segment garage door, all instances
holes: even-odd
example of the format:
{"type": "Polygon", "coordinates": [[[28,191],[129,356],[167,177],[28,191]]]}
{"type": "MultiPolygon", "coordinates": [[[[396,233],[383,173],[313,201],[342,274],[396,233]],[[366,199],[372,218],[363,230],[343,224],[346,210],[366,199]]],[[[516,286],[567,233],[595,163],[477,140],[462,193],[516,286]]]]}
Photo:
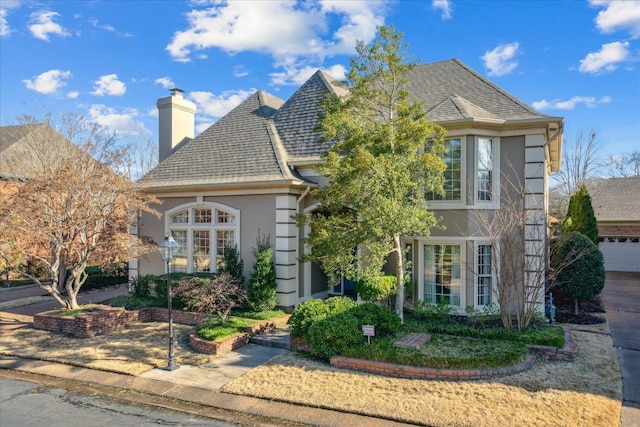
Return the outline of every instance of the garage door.
{"type": "Polygon", "coordinates": [[[600,239],[599,247],[604,256],[605,266],[606,271],[640,272],[640,237],[605,237],[600,239]]]}

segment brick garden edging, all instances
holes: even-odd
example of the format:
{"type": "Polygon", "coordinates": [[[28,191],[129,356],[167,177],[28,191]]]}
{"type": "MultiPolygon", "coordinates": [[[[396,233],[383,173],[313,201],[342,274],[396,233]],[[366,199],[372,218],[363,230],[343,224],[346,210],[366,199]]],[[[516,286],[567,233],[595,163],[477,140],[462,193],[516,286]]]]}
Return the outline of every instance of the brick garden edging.
{"type": "Polygon", "coordinates": [[[220,340],[212,341],[201,338],[194,332],[190,333],[189,338],[190,345],[196,350],[201,353],[216,355],[227,353],[248,343],[251,336],[258,335],[270,330],[283,326],[287,324],[291,315],[287,314],[275,318],[254,324],[246,327],[244,332],[220,340]]]}
{"type": "MultiPolygon", "coordinates": [[[[457,381],[486,379],[515,374],[531,368],[535,364],[536,355],[543,358],[562,361],[573,361],[573,344],[570,327],[562,326],[564,330],[565,344],[563,348],[534,345],[528,345],[529,350],[534,354],[529,355],[522,363],[508,367],[485,369],[440,369],[409,366],[341,356],[334,356],[330,358],[330,364],[336,367],[401,378],[437,380],[453,380],[457,381]]],[[[301,337],[291,337],[291,351],[311,351],[308,343],[301,337]]]]}
{"type": "Polygon", "coordinates": [[[536,357],[530,354],[523,362],[513,366],[496,368],[480,369],[441,369],[411,366],[340,356],[334,356],[330,358],[330,365],[337,367],[393,377],[413,379],[462,381],[471,380],[490,379],[502,376],[515,374],[531,368],[535,363],[536,357]]]}
{"type": "Polygon", "coordinates": [[[563,348],[559,348],[547,346],[533,345],[528,345],[529,350],[533,353],[541,357],[552,360],[573,362],[573,344],[571,330],[568,326],[561,325],[563,326],[565,343],[563,348]]]}

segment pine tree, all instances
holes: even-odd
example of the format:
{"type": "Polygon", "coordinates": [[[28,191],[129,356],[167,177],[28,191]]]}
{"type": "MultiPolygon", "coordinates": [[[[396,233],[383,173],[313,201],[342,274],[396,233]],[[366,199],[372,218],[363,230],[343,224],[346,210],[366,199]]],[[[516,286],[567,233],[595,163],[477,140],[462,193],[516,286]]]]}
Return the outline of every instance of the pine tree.
{"type": "Polygon", "coordinates": [[[589,193],[585,185],[583,185],[571,196],[566,218],[562,227],[562,234],[566,236],[574,231],[580,232],[589,238],[594,244],[598,245],[599,239],[596,220],[589,193]]]}
{"type": "Polygon", "coordinates": [[[277,298],[276,291],[277,287],[275,267],[273,259],[273,253],[269,236],[264,236],[256,240],[256,246],[252,250],[255,260],[253,267],[253,271],[249,278],[249,286],[247,296],[247,302],[250,308],[255,311],[261,311],[272,310],[277,304],[277,298]]]}

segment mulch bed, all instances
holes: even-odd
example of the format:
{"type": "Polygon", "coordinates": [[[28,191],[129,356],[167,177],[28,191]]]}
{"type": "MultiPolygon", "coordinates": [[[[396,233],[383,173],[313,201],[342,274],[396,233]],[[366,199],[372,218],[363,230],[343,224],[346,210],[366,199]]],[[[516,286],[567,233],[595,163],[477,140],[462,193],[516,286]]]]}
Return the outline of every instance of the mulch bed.
{"type": "Polygon", "coordinates": [[[561,323],[565,323],[585,325],[603,324],[607,320],[601,316],[596,316],[590,313],[604,313],[605,311],[601,299],[597,296],[589,300],[579,301],[579,315],[574,315],[574,302],[572,298],[562,294],[562,292],[555,291],[554,294],[554,304],[556,307],[556,322],[561,323]]]}

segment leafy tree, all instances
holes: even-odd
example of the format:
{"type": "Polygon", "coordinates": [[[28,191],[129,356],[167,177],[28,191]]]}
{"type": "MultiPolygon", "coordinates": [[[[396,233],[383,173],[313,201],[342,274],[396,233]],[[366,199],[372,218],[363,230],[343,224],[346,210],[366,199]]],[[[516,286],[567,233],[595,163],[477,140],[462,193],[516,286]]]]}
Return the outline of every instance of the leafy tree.
{"type": "Polygon", "coordinates": [[[53,296],[64,308],[78,309],[77,295],[87,278],[86,268],[90,265],[102,266],[126,260],[143,252],[151,247],[139,239],[133,241],[128,229],[136,217],[131,213],[144,211],[158,215],[149,205],[156,200],[143,193],[137,185],[114,171],[119,169],[126,160],[126,150],[118,148],[116,136],[97,124],[88,122],[84,118],[69,115],[63,118],[64,136],[54,130],[49,123],[37,123],[32,117],[25,117],[21,126],[12,126],[10,131],[18,133],[19,144],[14,144],[16,150],[1,159],[15,167],[11,175],[15,178],[12,191],[2,192],[0,207],[0,252],[5,260],[12,260],[14,271],[30,279],[53,296]],[[44,280],[27,268],[33,261],[45,268],[48,276],[44,280]]]}
{"type": "Polygon", "coordinates": [[[578,315],[578,301],[592,298],[598,295],[604,287],[605,279],[604,258],[597,245],[585,235],[574,231],[563,237],[553,258],[553,264],[558,265],[563,263],[567,265],[559,272],[557,279],[565,293],[573,297],[575,302],[574,314],[578,315]],[[573,257],[573,262],[566,262],[573,257]]]}
{"type": "Polygon", "coordinates": [[[244,263],[241,257],[240,252],[236,244],[227,244],[224,249],[222,263],[221,261],[220,272],[227,272],[233,277],[240,281],[241,284],[244,284],[245,280],[244,273],[244,263]]]}
{"type": "Polygon", "coordinates": [[[322,141],[334,143],[323,155],[323,161],[316,169],[330,180],[327,186],[314,190],[313,194],[322,207],[314,213],[297,217],[299,224],[309,224],[311,231],[306,241],[311,251],[304,259],[319,263],[334,284],[342,275],[352,280],[373,278],[379,276],[389,255],[393,255],[397,285],[396,312],[402,317],[404,298],[405,257],[400,239],[402,235],[430,236],[430,229],[438,223],[434,213],[427,210],[426,193],[432,191],[442,192],[444,165],[442,158],[444,130],[426,119],[426,114],[421,104],[409,101],[409,94],[403,87],[416,62],[406,61],[406,45],[401,42],[403,36],[392,27],[380,27],[375,40],[369,46],[359,41],[356,46],[357,55],[350,60],[351,69],[346,76],[350,94],[344,97],[329,96],[322,105],[323,115],[318,129],[322,134],[322,141]]]}
{"type": "Polygon", "coordinates": [[[566,235],[574,231],[579,232],[591,239],[594,244],[598,245],[599,238],[598,233],[596,220],[589,193],[584,183],[571,197],[566,217],[562,225],[561,233],[566,235]]]}
{"type": "Polygon", "coordinates": [[[273,254],[269,236],[264,236],[256,240],[256,246],[252,250],[255,260],[253,267],[253,271],[249,278],[249,286],[247,296],[247,302],[253,311],[259,311],[272,310],[277,304],[277,298],[276,291],[277,287],[275,267],[273,260],[273,254]]]}

